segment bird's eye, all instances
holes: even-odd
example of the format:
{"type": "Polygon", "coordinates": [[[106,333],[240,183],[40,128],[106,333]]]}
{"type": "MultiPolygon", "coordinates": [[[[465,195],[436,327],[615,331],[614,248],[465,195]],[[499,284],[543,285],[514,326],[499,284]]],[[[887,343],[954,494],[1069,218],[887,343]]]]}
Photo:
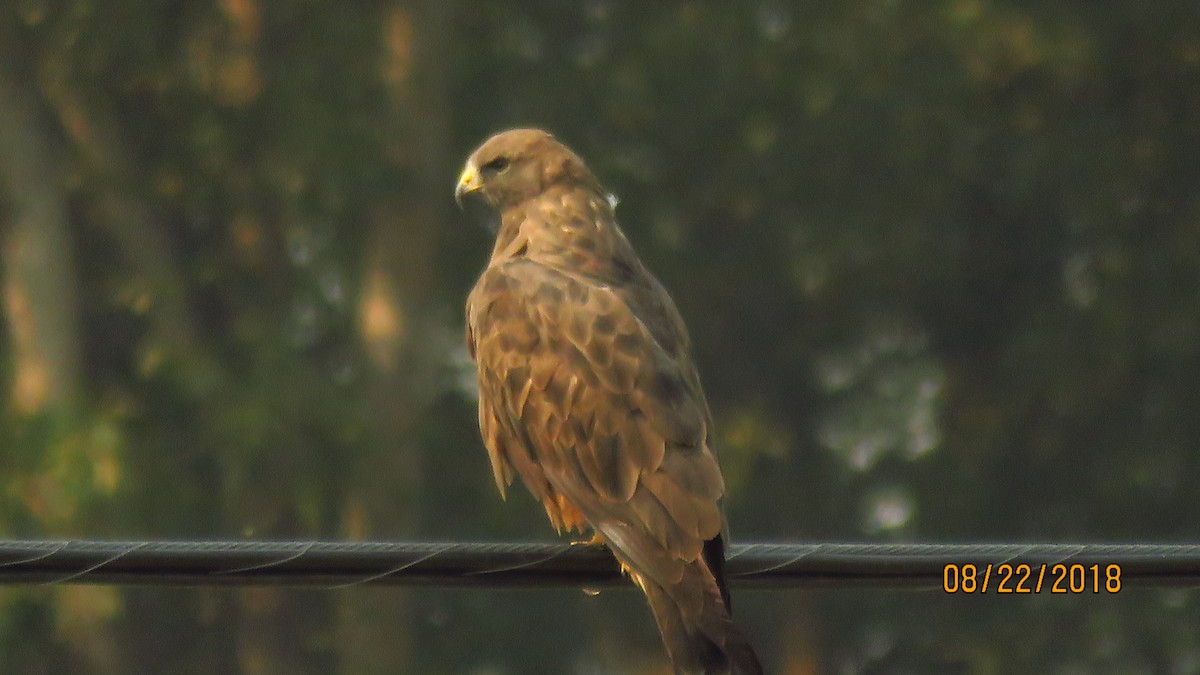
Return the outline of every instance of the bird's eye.
{"type": "Polygon", "coordinates": [[[481,170],[482,172],[490,174],[498,174],[508,168],[509,164],[509,159],[503,156],[499,156],[489,161],[482,165],[481,170]]]}

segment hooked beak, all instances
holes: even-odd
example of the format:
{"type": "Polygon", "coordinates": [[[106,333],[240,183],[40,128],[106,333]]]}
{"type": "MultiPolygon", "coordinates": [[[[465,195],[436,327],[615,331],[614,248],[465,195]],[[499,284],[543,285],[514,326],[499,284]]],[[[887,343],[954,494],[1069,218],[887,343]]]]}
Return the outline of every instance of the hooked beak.
{"type": "Polygon", "coordinates": [[[454,192],[455,199],[460,208],[463,206],[463,197],[482,188],[482,179],[477,169],[472,162],[468,162],[461,174],[454,192]]]}

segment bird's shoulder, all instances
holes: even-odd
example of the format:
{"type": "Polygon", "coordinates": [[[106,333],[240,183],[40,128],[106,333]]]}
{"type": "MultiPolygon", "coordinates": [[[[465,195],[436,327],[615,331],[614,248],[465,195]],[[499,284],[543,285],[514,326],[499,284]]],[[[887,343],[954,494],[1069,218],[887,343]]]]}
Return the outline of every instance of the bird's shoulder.
{"type": "Polygon", "coordinates": [[[610,204],[601,198],[553,194],[505,214],[503,231],[487,268],[481,276],[471,297],[472,304],[516,294],[520,300],[545,306],[563,303],[568,307],[588,306],[588,299],[596,296],[607,310],[630,313],[643,324],[663,351],[675,357],[682,357],[689,351],[690,341],[682,316],[667,290],[641,261],[616,220],[610,204]]]}
{"type": "Polygon", "coordinates": [[[657,281],[649,275],[619,281],[527,256],[518,256],[491,265],[482,273],[469,297],[467,307],[469,324],[480,327],[489,323],[522,320],[544,324],[543,329],[560,329],[570,331],[581,340],[636,333],[647,339],[643,347],[653,347],[674,358],[686,356],[688,340],[682,319],[670,297],[657,281]]]}

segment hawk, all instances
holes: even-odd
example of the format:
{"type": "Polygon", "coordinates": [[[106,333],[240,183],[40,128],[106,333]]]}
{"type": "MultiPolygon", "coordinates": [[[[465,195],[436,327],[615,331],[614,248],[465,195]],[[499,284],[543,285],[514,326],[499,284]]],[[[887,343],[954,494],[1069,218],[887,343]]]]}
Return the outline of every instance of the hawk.
{"type": "Polygon", "coordinates": [[[469,157],[455,190],[456,201],[475,193],[500,214],[492,256],[467,300],[467,344],[477,365],[480,428],[501,497],[516,475],[542,504],[556,530],[592,530],[646,595],[676,673],[757,675],[763,672],[751,647],[734,625],[723,575],[725,524],[720,503],[726,487],[712,446],[712,422],[680,314],[666,290],[643,265],[617,223],[609,196],[579,157],[545,131],[518,128],[492,136],[469,157]]]}

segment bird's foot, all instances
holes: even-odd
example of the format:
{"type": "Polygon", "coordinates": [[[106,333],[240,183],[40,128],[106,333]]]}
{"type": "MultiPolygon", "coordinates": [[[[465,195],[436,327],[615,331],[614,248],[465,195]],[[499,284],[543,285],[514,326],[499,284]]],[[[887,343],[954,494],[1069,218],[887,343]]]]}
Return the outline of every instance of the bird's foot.
{"type": "Polygon", "coordinates": [[[604,541],[598,533],[594,533],[589,539],[574,540],[570,542],[570,546],[574,547],[577,546],[600,546],[604,545],[604,541]]]}

